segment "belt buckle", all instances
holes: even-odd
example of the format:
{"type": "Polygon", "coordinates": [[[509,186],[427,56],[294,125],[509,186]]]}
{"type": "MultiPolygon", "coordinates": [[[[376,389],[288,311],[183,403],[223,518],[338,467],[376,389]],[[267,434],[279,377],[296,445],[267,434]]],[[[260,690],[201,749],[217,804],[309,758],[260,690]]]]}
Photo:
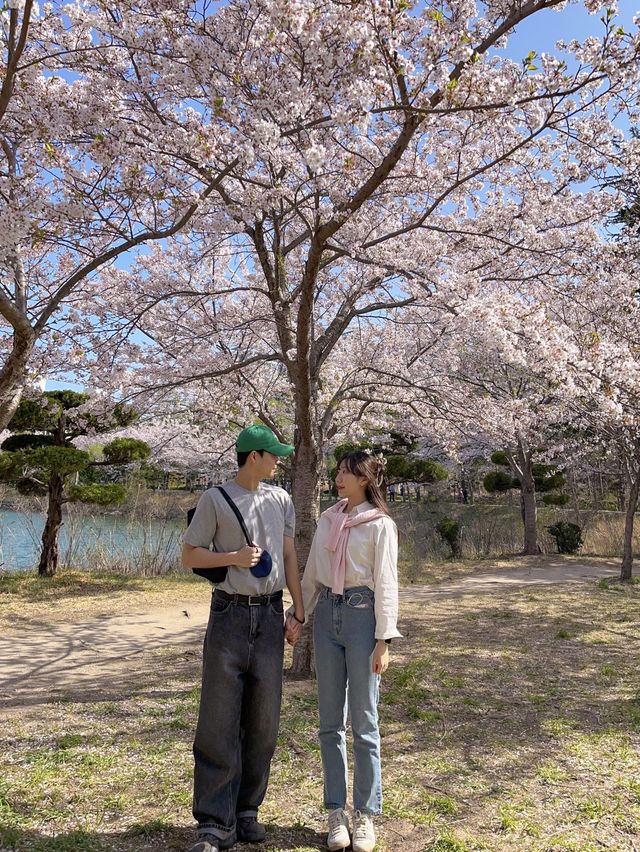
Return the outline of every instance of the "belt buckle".
{"type": "Polygon", "coordinates": [[[261,601],[262,596],[253,596],[249,595],[248,598],[248,605],[251,606],[258,606],[262,604],[262,599],[261,601]]]}

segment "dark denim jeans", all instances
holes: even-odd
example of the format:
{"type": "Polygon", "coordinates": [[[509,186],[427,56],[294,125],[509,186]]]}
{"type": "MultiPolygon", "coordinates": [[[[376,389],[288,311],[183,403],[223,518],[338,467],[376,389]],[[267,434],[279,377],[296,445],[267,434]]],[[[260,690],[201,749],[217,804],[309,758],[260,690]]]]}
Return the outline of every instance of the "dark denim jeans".
{"type": "Polygon", "coordinates": [[[199,825],[199,832],[213,834],[224,840],[234,834],[237,816],[255,815],[265,796],[271,762],[277,739],[281,702],[284,643],[283,634],[283,604],[281,599],[258,605],[227,600],[217,592],[213,595],[210,616],[203,647],[203,676],[199,715],[193,750],[195,759],[193,814],[199,825]]]}

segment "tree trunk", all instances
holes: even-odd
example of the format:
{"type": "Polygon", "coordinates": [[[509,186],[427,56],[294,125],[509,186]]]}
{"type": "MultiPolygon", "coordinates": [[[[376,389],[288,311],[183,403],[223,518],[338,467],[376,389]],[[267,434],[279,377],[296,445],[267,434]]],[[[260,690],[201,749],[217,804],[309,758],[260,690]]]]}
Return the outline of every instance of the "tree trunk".
{"type": "Polygon", "coordinates": [[[35,336],[27,332],[15,331],[12,349],[5,363],[0,371],[0,433],[4,430],[12,418],[19,404],[24,389],[26,368],[34,346],[35,336]]]}
{"type": "Polygon", "coordinates": [[[522,503],[524,518],[524,553],[528,555],[537,555],[540,551],[537,540],[537,509],[535,495],[535,484],[532,476],[526,476],[521,485],[522,503]]]}
{"type": "Polygon", "coordinates": [[[582,526],[583,522],[580,506],[579,494],[576,476],[573,467],[570,467],[567,472],[567,481],[571,495],[573,507],[574,522],[580,526],[582,526]]]}
{"type": "MultiPolygon", "coordinates": [[[[300,569],[302,575],[307,560],[316,526],[319,511],[321,456],[315,437],[311,429],[302,428],[298,424],[295,441],[296,449],[292,462],[292,495],[296,513],[296,548],[300,569]]],[[[313,667],[312,621],[309,620],[298,643],[294,647],[292,665],[288,673],[292,677],[300,679],[312,677],[313,667]]]]}
{"type": "Polygon", "coordinates": [[[626,506],[624,536],[624,547],[620,578],[622,582],[630,582],[632,578],[633,558],[633,536],[635,515],[640,491],[640,470],[637,470],[630,484],[628,502],[626,506]]]}
{"type": "Polygon", "coordinates": [[[520,483],[521,499],[521,508],[524,527],[524,547],[523,554],[528,555],[538,555],[540,551],[537,540],[537,513],[535,487],[535,482],[532,469],[532,453],[519,438],[516,456],[510,458],[510,464],[512,469],[516,474],[520,483]]]}
{"type": "Polygon", "coordinates": [[[47,517],[42,537],[42,548],[38,570],[40,576],[52,577],[56,574],[59,560],[58,535],[62,520],[63,491],[64,483],[63,478],[57,474],[51,474],[48,485],[48,506],[47,517]]]}
{"type": "Polygon", "coordinates": [[[616,491],[617,495],[618,509],[621,512],[626,510],[627,506],[627,493],[626,484],[624,479],[622,474],[618,480],[616,491]]]}

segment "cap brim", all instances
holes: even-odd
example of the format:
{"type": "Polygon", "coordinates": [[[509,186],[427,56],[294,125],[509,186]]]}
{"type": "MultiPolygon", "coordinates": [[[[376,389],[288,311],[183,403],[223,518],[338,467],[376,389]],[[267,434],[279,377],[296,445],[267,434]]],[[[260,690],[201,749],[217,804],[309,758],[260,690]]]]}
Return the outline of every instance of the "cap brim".
{"type": "Polygon", "coordinates": [[[295,447],[291,445],[287,445],[278,443],[273,447],[265,448],[268,452],[272,454],[277,456],[282,457],[288,456],[294,452],[295,447]]]}

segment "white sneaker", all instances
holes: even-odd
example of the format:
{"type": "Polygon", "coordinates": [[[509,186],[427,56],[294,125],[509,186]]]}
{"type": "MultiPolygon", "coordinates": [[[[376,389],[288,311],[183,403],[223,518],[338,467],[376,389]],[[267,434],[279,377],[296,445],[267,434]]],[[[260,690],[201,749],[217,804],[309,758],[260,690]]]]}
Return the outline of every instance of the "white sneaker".
{"type": "Polygon", "coordinates": [[[356,811],[354,821],[353,844],[352,848],[354,852],[373,852],[376,843],[376,839],[371,815],[356,811]]]}
{"type": "Polygon", "coordinates": [[[350,842],[348,817],[342,807],[329,812],[328,817],[329,831],[328,833],[327,846],[329,850],[343,850],[348,849],[350,842]]]}

